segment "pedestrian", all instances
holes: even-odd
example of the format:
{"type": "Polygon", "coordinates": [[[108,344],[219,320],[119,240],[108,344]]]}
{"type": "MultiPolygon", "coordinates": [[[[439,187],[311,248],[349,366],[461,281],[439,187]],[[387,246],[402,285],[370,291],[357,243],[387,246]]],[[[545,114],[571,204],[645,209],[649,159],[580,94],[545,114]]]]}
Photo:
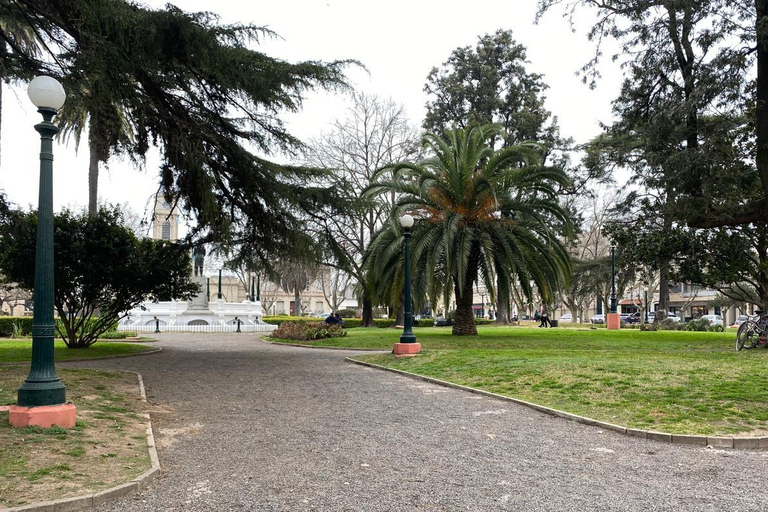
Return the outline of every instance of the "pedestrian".
{"type": "Polygon", "coordinates": [[[326,323],[330,325],[337,325],[340,323],[340,319],[336,314],[332,313],[327,317],[326,316],[325,323],[326,323]]]}
{"type": "Polygon", "coordinates": [[[548,315],[547,306],[545,302],[542,302],[540,310],[540,318],[541,322],[539,326],[539,327],[543,327],[546,328],[552,326],[549,322],[548,315]]]}
{"type": "Polygon", "coordinates": [[[336,323],[342,327],[342,328],[345,327],[345,323],[343,319],[338,312],[335,314],[336,323]]]}

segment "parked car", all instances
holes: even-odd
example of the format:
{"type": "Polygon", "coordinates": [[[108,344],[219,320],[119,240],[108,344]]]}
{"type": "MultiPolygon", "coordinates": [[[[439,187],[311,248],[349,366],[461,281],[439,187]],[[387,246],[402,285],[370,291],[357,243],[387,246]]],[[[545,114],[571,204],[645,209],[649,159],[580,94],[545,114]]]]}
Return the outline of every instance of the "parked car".
{"type": "Polygon", "coordinates": [[[738,327],[749,319],[750,318],[746,315],[739,315],[736,320],[731,326],[732,327],[738,327]]]}
{"type": "Polygon", "coordinates": [[[717,326],[724,326],[723,318],[719,315],[702,315],[701,319],[705,319],[709,321],[710,325],[717,326]]]}
{"type": "Polygon", "coordinates": [[[626,319],[622,314],[622,319],[628,324],[637,324],[642,323],[643,319],[643,315],[639,311],[630,314],[626,316],[626,319]]]}
{"type": "Polygon", "coordinates": [[[593,324],[605,324],[605,315],[603,314],[596,314],[591,317],[590,322],[593,324]]]}
{"type": "MultiPolygon", "coordinates": [[[[673,320],[675,322],[681,322],[682,320],[681,318],[674,313],[668,312],[667,315],[667,319],[673,320]]],[[[649,312],[648,315],[648,322],[650,323],[654,322],[655,318],[655,312],[649,312]]]]}
{"type": "Polygon", "coordinates": [[[570,313],[566,313],[564,314],[557,320],[561,323],[568,323],[572,322],[572,314],[570,313]]]}

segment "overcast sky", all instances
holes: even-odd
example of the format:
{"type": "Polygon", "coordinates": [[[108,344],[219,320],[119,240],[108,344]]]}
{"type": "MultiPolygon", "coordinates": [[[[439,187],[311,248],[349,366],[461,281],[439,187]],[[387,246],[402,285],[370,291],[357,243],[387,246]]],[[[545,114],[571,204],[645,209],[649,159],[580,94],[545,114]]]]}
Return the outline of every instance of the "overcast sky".
{"type": "MultiPolygon", "coordinates": [[[[501,29],[511,29],[517,41],[528,48],[529,70],[543,74],[548,86],[546,107],[558,117],[562,134],[582,143],[599,132],[599,123],[611,120],[611,101],[619,93],[620,71],[607,57],[601,68],[604,77],[595,90],[589,90],[575,73],[592,55],[595,47],[586,38],[592,20],[587,13],[575,20],[575,34],[559,10],[550,11],[539,25],[535,25],[536,0],[476,0],[470,3],[458,3],[433,0],[391,0],[387,2],[362,2],[358,0],[282,0],[263,2],[180,0],[174,4],[186,11],[210,10],[220,15],[224,23],[244,22],[265,26],[281,35],[279,39],[265,41],[258,49],[270,55],[287,61],[353,59],[361,61],[368,68],[368,73],[352,68],[348,74],[357,90],[389,97],[404,105],[413,123],[420,126],[427,99],[422,90],[430,69],[443,63],[456,47],[475,45],[479,36],[501,29]]],[[[40,118],[27,96],[25,88],[3,86],[3,108],[0,174],[0,185],[13,203],[37,205],[39,137],[32,127],[40,118]]],[[[145,169],[134,168],[129,162],[111,161],[108,169],[101,172],[99,190],[100,199],[110,202],[128,202],[137,213],[143,214],[148,198],[157,191],[157,159],[150,159],[145,169]]],[[[54,147],[54,208],[87,206],[87,141],[76,154],[74,144],[62,141],[54,147]]],[[[343,117],[347,99],[344,95],[309,94],[300,113],[284,116],[290,131],[303,140],[316,136],[336,118],[343,117]]],[[[159,8],[165,2],[145,2],[159,8]]]]}

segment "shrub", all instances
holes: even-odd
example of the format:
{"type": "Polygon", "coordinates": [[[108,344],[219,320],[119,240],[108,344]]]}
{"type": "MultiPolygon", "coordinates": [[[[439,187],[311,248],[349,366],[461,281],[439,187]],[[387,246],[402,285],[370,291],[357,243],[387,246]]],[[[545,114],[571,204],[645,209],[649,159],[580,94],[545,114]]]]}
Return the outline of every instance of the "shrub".
{"type": "Polygon", "coordinates": [[[706,319],[701,318],[692,320],[687,323],[684,330],[691,331],[707,331],[710,326],[710,322],[706,319]]]}
{"type": "Polygon", "coordinates": [[[99,336],[99,339],[124,339],[130,337],[137,337],[137,332],[121,331],[114,331],[109,331],[99,336]]]}
{"type": "Polygon", "coordinates": [[[640,324],[640,330],[643,331],[656,331],[657,329],[655,325],[653,324],[640,324]]]}
{"type": "Polygon", "coordinates": [[[290,321],[282,323],[272,334],[272,337],[282,339],[288,339],[304,341],[337,337],[344,337],[348,334],[338,325],[330,325],[323,322],[306,322],[290,321]]]}
{"type": "Polygon", "coordinates": [[[279,315],[275,316],[265,316],[261,318],[266,323],[279,326],[286,322],[313,323],[322,321],[322,319],[317,317],[300,317],[284,315],[279,315]]]}
{"type": "Polygon", "coordinates": [[[342,309],[336,312],[343,318],[355,318],[357,315],[357,311],[353,309],[342,309]]]}
{"type": "Polygon", "coordinates": [[[352,328],[359,327],[362,325],[362,319],[358,318],[349,318],[344,320],[344,327],[348,328],[352,328]]]}
{"type": "Polygon", "coordinates": [[[724,326],[720,325],[711,325],[708,329],[708,331],[713,332],[724,332],[724,326]]]}
{"type": "Polygon", "coordinates": [[[32,317],[17,317],[5,316],[0,318],[0,336],[8,337],[15,333],[19,333],[23,336],[27,336],[31,335],[33,319],[32,317]]]}
{"type": "Polygon", "coordinates": [[[478,325],[488,325],[494,323],[494,320],[487,319],[483,318],[477,318],[476,316],[475,320],[475,324],[478,325]]]}
{"type": "Polygon", "coordinates": [[[686,328],[686,324],[680,323],[682,322],[677,322],[668,318],[658,323],[657,330],[683,330],[686,328]]]}
{"type": "Polygon", "coordinates": [[[374,324],[375,322],[376,327],[383,328],[393,327],[397,324],[395,319],[390,319],[386,318],[388,319],[374,319],[374,324]]]}

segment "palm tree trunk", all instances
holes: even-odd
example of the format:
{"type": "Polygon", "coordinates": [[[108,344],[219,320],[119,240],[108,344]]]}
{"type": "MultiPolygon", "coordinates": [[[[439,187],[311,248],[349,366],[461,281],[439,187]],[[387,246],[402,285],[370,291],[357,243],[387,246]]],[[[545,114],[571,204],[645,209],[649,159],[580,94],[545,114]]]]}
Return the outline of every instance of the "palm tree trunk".
{"type": "Polygon", "coordinates": [[[455,285],[456,303],[457,304],[452,331],[452,335],[477,335],[477,330],[472,310],[473,300],[473,290],[472,285],[475,283],[471,282],[463,289],[464,294],[460,296],[459,291],[459,287],[455,285]]]}
{"type": "Polygon", "coordinates": [[[372,300],[368,296],[364,296],[362,300],[362,318],[361,327],[375,327],[375,323],[373,318],[372,305],[372,300]]]}
{"type": "MultiPolygon", "coordinates": [[[[90,148],[89,171],[88,187],[89,195],[88,211],[89,215],[94,216],[98,215],[98,184],[99,162],[98,153],[92,141],[89,144],[90,148]]],[[[94,140],[90,136],[91,141],[94,140]]]]}
{"type": "Polygon", "coordinates": [[[497,290],[496,313],[495,323],[501,325],[509,325],[511,322],[509,307],[509,294],[502,291],[502,287],[498,284],[499,278],[497,278],[497,290]]]}
{"type": "Polygon", "coordinates": [[[298,318],[302,316],[302,310],[299,289],[297,286],[294,291],[295,309],[295,314],[298,318]]]}

